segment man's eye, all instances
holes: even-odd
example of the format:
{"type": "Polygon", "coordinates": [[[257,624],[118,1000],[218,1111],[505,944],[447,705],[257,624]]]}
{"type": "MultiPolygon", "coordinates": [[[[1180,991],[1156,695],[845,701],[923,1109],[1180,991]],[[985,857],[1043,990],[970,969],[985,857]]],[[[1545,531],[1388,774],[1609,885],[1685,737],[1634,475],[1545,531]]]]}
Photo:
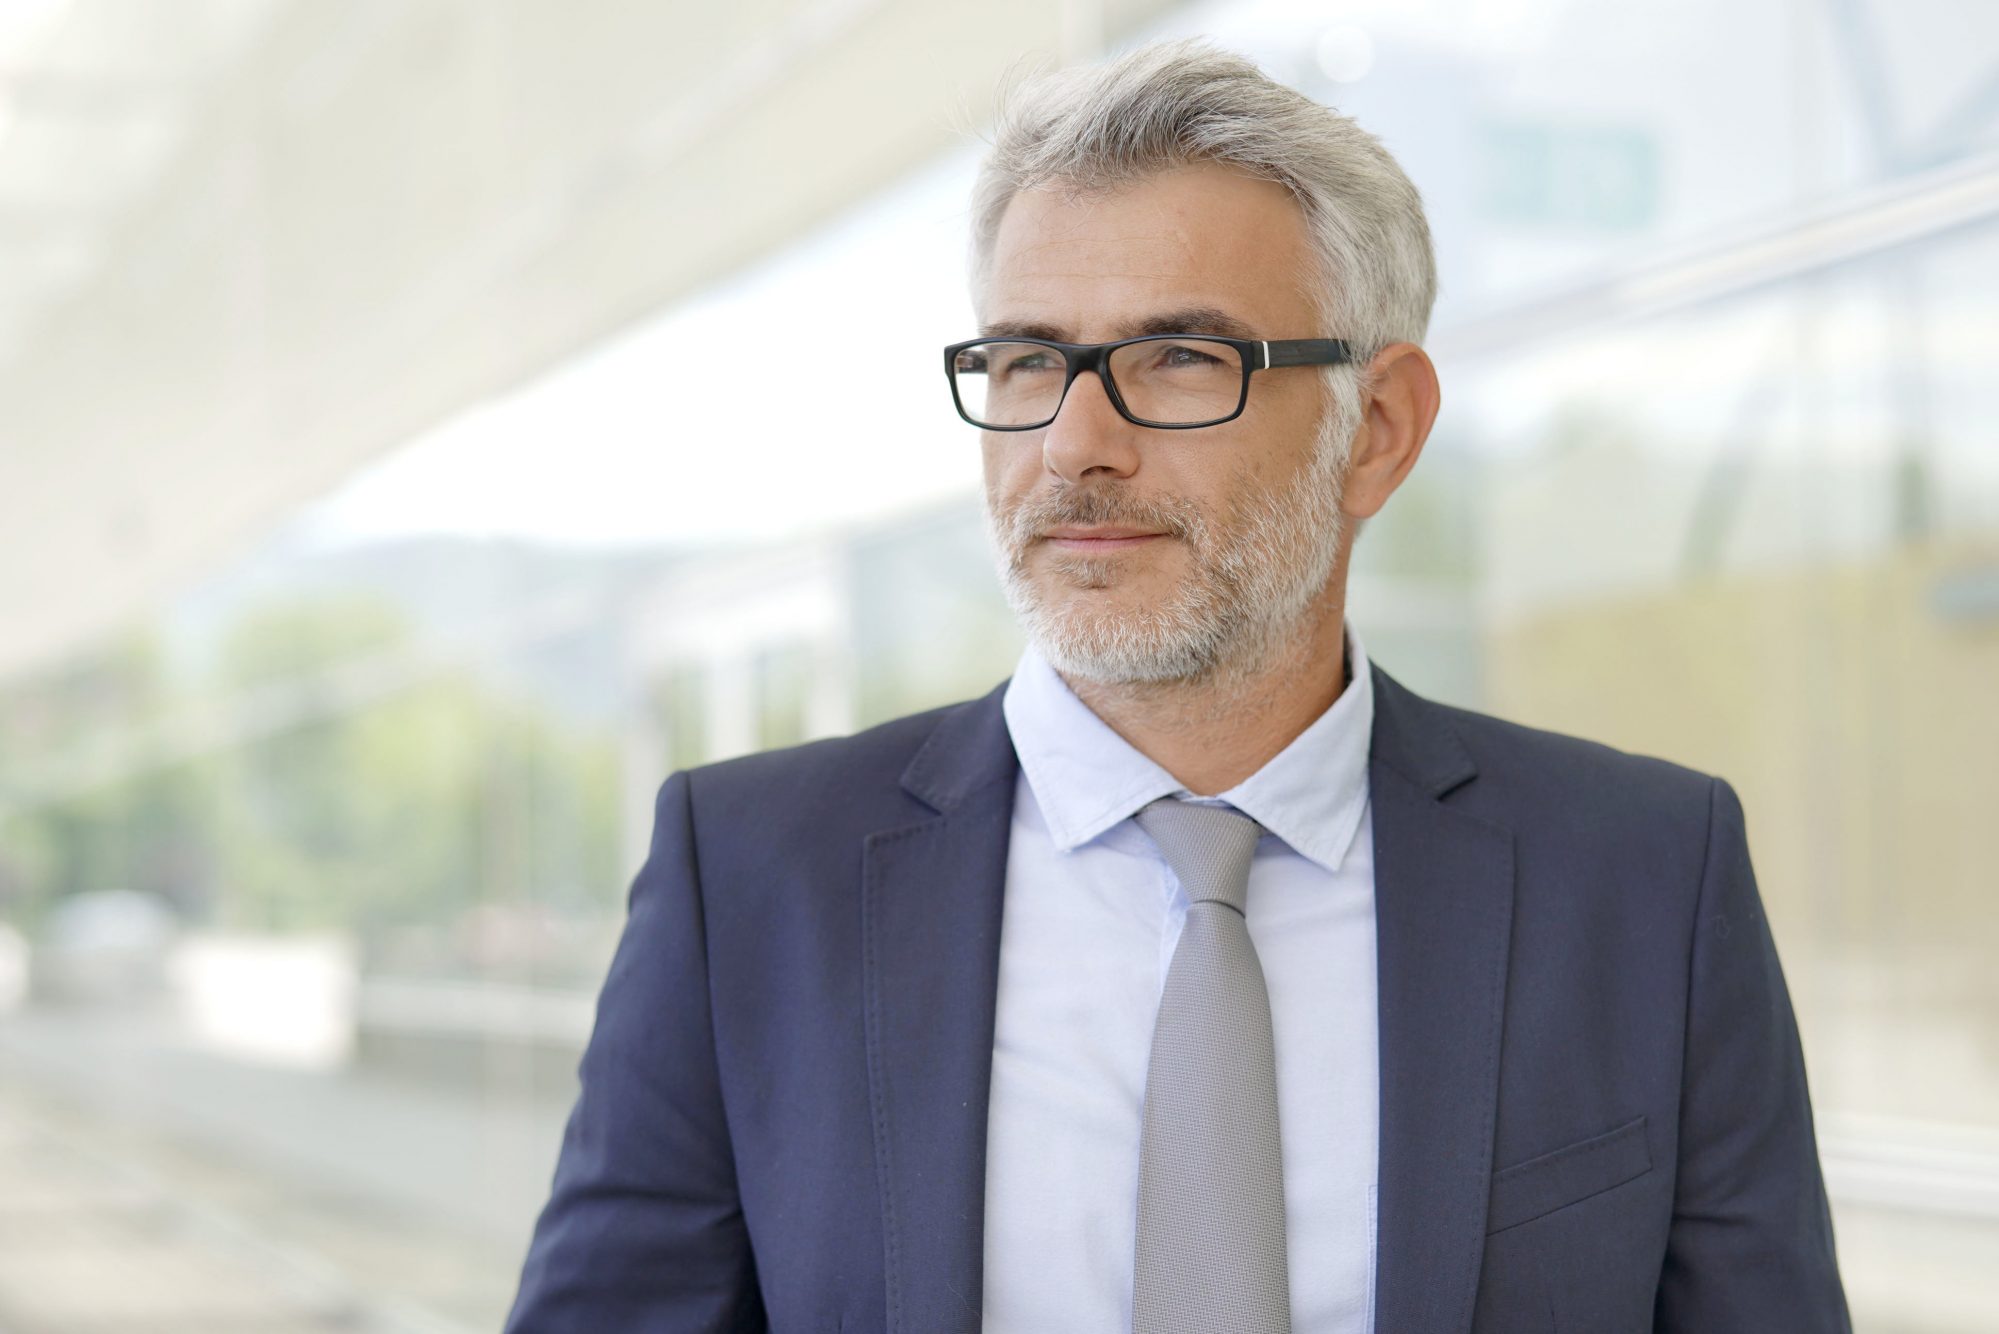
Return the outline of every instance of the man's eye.
{"type": "Polygon", "coordinates": [[[994,368],[1000,373],[1005,374],[1034,372],[1048,369],[1055,364],[1055,359],[1047,352],[1024,354],[1006,359],[994,368]]]}
{"type": "Polygon", "coordinates": [[[1209,366],[1218,364],[1219,358],[1213,354],[1198,348],[1184,345],[1173,344],[1163,346],[1160,356],[1160,364],[1167,367],[1188,367],[1209,366]]]}

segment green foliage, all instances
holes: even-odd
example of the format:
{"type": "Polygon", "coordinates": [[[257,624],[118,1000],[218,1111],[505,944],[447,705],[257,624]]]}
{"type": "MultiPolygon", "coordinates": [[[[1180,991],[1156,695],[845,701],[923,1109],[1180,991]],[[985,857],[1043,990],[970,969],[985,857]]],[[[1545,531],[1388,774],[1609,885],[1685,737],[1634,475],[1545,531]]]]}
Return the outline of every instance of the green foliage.
{"type": "Polygon", "coordinates": [[[0,780],[17,779],[17,810],[0,821],[0,913],[32,923],[55,898],[82,890],[130,887],[162,893],[193,919],[257,930],[350,929],[367,938],[413,924],[449,924],[477,905],[552,906],[600,914],[617,906],[617,761],[610,736],[571,725],[534,700],[509,695],[462,672],[439,673],[416,656],[411,628],[388,606],[356,598],[292,600],[251,612],[226,632],[212,677],[235,728],[227,744],[172,763],[145,764],[144,727],[158,721],[169,693],[157,651],[128,643],[66,676],[0,698],[0,739],[35,733],[34,754],[12,746],[0,780]],[[37,802],[24,780],[76,746],[123,733],[128,763],[110,766],[117,777],[37,802]]]}

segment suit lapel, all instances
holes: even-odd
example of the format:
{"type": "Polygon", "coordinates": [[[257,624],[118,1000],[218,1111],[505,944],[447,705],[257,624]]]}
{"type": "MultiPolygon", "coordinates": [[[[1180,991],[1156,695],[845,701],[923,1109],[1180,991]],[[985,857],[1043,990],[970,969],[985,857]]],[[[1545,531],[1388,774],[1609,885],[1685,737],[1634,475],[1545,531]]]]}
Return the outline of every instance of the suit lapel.
{"type": "Polygon", "coordinates": [[[1376,887],[1380,1071],[1380,1146],[1377,1221],[1376,1329],[1401,1334],[1464,1334],[1468,1330],[1483,1256],[1513,895],[1513,831],[1438,800],[1477,774],[1472,759],[1435,705],[1413,694],[1375,666],[1370,772],[1376,887]]]}
{"type": "Polygon", "coordinates": [[[926,1334],[975,1334],[980,1325],[986,1134],[1003,890],[1017,764],[1001,711],[1001,689],[947,713],[901,777],[904,788],[939,812],[934,818],[875,832],[865,840],[863,854],[864,1017],[877,1175],[882,1209],[889,1330],[926,1334]]]}

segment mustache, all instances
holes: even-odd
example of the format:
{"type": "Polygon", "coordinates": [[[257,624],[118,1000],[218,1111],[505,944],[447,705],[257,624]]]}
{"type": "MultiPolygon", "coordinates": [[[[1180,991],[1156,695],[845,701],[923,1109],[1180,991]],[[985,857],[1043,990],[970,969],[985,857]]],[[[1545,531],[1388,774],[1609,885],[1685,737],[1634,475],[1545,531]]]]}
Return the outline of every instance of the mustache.
{"type": "Polygon", "coordinates": [[[1019,501],[1003,515],[1002,528],[1010,549],[1017,551],[1057,527],[1114,525],[1153,529],[1183,539],[1198,534],[1203,526],[1199,512],[1191,503],[1174,497],[1145,498],[1123,490],[1101,487],[1078,488],[1070,486],[1019,501]]]}

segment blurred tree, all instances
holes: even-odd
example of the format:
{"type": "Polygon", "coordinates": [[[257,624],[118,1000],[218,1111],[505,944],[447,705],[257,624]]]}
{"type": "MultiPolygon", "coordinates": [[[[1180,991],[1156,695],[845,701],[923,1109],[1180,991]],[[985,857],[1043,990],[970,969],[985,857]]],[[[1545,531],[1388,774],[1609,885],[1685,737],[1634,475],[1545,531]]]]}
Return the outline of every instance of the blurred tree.
{"type": "MultiPolygon", "coordinates": [[[[256,930],[350,929],[368,942],[417,925],[442,935],[482,904],[601,917],[618,906],[616,748],[604,728],[576,726],[535,699],[486,686],[468,666],[441,672],[421,660],[415,631],[394,608],[368,597],[288,599],[247,612],[222,637],[211,684],[223,713],[241,723],[245,739],[215,753],[153,765],[135,742],[108,780],[27,804],[0,823],[0,887],[17,899],[8,915],[31,920],[59,896],[94,888],[130,887],[157,891],[198,921],[256,930]]],[[[32,790],[36,777],[79,748],[132,738],[159,722],[171,697],[158,649],[137,638],[65,673],[5,693],[0,708],[0,793],[32,790]]]]}
{"type": "Polygon", "coordinates": [[[59,800],[35,802],[31,794],[53,774],[59,787],[88,769],[110,741],[158,726],[177,704],[160,636],[148,627],[134,627],[75,659],[14,685],[0,696],[0,912],[31,928],[56,898],[88,889],[149,888],[182,903],[189,890],[186,874],[167,869],[192,864],[180,835],[188,809],[184,781],[165,772],[79,785],[59,800]]]}

